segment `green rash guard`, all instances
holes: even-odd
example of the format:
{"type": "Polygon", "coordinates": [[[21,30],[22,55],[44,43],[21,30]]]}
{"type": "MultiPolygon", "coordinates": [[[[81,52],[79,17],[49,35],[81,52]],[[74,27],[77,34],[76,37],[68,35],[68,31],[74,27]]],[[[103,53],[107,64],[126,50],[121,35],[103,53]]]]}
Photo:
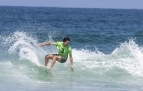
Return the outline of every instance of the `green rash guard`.
{"type": "Polygon", "coordinates": [[[63,57],[68,58],[68,54],[72,54],[71,46],[70,45],[66,46],[63,45],[63,42],[55,42],[52,44],[56,46],[58,50],[58,54],[63,57]]]}

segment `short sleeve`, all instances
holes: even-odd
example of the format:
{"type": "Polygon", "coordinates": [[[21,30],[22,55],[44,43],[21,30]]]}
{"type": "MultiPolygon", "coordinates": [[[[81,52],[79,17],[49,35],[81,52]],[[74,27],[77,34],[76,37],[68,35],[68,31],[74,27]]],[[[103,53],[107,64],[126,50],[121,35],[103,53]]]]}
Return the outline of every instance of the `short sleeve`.
{"type": "Polygon", "coordinates": [[[59,42],[58,42],[51,43],[55,46],[58,46],[59,44],[59,42]]]}

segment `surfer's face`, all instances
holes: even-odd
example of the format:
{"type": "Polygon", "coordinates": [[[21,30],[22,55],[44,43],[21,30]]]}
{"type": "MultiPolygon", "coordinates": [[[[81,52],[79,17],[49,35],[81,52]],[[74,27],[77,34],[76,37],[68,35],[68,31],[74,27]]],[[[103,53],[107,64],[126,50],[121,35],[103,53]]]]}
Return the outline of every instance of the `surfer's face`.
{"type": "Polygon", "coordinates": [[[64,44],[64,46],[68,46],[70,42],[71,41],[67,41],[63,42],[64,44]]]}

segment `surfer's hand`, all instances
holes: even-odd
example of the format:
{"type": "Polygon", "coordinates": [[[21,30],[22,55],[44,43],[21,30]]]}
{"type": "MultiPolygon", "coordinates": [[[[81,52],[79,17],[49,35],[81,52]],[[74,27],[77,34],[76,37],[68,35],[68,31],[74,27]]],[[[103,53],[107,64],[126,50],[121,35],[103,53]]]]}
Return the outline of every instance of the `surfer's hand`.
{"type": "Polygon", "coordinates": [[[42,47],[42,44],[40,43],[39,42],[38,46],[42,47]]]}
{"type": "Polygon", "coordinates": [[[74,69],[71,65],[71,71],[74,72],[74,69]]]}

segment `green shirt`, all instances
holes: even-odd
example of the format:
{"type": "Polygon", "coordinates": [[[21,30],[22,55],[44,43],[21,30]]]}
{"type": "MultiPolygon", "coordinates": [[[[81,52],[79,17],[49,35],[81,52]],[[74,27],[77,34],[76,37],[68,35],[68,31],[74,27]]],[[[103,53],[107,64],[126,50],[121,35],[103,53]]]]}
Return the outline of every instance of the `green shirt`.
{"type": "Polygon", "coordinates": [[[70,45],[66,46],[63,45],[63,42],[56,42],[52,44],[56,46],[58,50],[58,54],[63,57],[68,58],[68,54],[72,54],[72,50],[70,45]]]}

